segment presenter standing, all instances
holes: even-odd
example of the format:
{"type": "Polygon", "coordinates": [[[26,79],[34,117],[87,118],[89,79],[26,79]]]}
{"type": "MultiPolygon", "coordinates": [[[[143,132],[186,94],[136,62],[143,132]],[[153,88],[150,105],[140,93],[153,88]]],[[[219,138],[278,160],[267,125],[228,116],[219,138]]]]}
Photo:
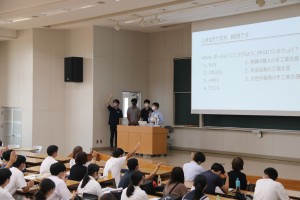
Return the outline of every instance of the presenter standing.
{"type": "Polygon", "coordinates": [[[145,101],[144,99],[144,107],[141,111],[141,120],[144,121],[148,122],[148,117],[149,119],[150,114],[152,111],[152,109],[150,107],[150,100],[146,99],[145,101]]]}
{"type": "Polygon", "coordinates": [[[110,114],[109,115],[109,120],[108,124],[110,125],[110,134],[111,132],[110,139],[110,150],[113,150],[113,141],[115,138],[115,148],[117,148],[117,126],[120,122],[120,119],[123,118],[123,114],[121,108],[120,110],[119,105],[120,101],[118,99],[114,99],[113,102],[113,106],[110,105],[110,102],[113,96],[112,94],[107,101],[106,103],[106,107],[108,108],[110,114]]]}
{"type": "Polygon", "coordinates": [[[140,108],[137,107],[137,99],[135,98],[134,97],[131,101],[132,105],[133,106],[129,107],[127,111],[128,125],[135,126],[137,126],[141,115],[141,111],[140,108]]]}
{"type": "Polygon", "coordinates": [[[161,126],[162,125],[164,121],[162,113],[158,110],[159,108],[159,103],[155,102],[152,105],[152,109],[153,111],[150,116],[149,119],[150,124],[153,125],[157,125],[161,126]]]}

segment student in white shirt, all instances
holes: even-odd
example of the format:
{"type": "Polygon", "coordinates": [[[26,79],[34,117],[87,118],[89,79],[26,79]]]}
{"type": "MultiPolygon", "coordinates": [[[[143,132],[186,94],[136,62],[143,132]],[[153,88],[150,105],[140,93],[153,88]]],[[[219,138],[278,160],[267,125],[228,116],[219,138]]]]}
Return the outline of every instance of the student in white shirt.
{"type": "Polygon", "coordinates": [[[17,189],[22,189],[24,193],[25,192],[28,192],[31,187],[33,187],[34,183],[33,181],[28,181],[30,182],[26,183],[23,172],[22,172],[26,167],[26,158],[23,156],[18,154],[17,159],[14,163],[12,168],[10,168],[11,173],[12,171],[12,176],[10,177],[10,181],[8,185],[4,188],[8,191],[9,191],[12,196],[14,195],[17,189]]]}
{"type": "Polygon", "coordinates": [[[126,156],[123,156],[124,152],[124,150],[120,148],[115,149],[112,154],[112,156],[106,163],[103,171],[103,175],[107,177],[108,175],[108,171],[111,170],[112,176],[115,180],[115,182],[117,186],[119,185],[120,177],[120,172],[123,166],[126,162],[140,147],[140,143],[138,143],[133,151],[129,152],[126,156]]]}
{"type": "Polygon", "coordinates": [[[4,169],[0,169],[0,195],[1,199],[6,200],[14,200],[13,196],[5,189],[4,189],[7,184],[8,186],[10,179],[10,178],[12,174],[10,170],[6,168],[2,168],[4,169]]]}
{"type": "Polygon", "coordinates": [[[276,169],[272,168],[267,168],[264,170],[264,174],[263,179],[257,180],[254,195],[254,200],[289,200],[289,198],[285,191],[285,190],[282,184],[276,181],[275,181],[278,177],[278,173],[276,169]]]}
{"type": "Polygon", "coordinates": [[[184,173],[185,181],[194,181],[194,178],[198,175],[204,172],[206,170],[200,165],[205,162],[206,158],[204,154],[201,152],[197,152],[195,153],[193,152],[191,153],[192,161],[183,165],[183,169],[184,173]]]}
{"type": "Polygon", "coordinates": [[[98,200],[102,196],[102,192],[100,184],[95,180],[97,180],[99,176],[98,171],[99,173],[99,166],[96,164],[90,164],[88,167],[87,172],[83,179],[80,183],[77,190],[77,193],[82,196],[84,192],[85,193],[92,194],[98,196],[98,200]]]}
{"type": "Polygon", "coordinates": [[[48,157],[45,158],[42,163],[40,167],[40,174],[49,173],[50,171],[50,166],[55,163],[58,162],[55,158],[57,157],[58,153],[58,147],[55,145],[50,145],[49,147],[48,145],[47,151],[48,157]]]}
{"type": "Polygon", "coordinates": [[[39,190],[34,194],[33,199],[36,200],[45,200],[52,195],[55,189],[55,183],[50,179],[47,178],[43,179],[39,185],[39,190]]]}
{"type": "Polygon", "coordinates": [[[70,200],[70,199],[74,200],[76,196],[76,193],[71,194],[65,182],[66,172],[66,168],[64,164],[59,162],[52,164],[50,168],[51,176],[49,177],[48,178],[52,180],[55,184],[55,189],[53,193],[47,200],[70,200]]]}
{"type": "Polygon", "coordinates": [[[121,200],[148,200],[148,197],[145,191],[140,188],[141,183],[143,182],[143,178],[144,176],[142,172],[138,171],[134,171],[131,176],[131,181],[129,185],[126,189],[124,189],[121,196],[121,200]]]}

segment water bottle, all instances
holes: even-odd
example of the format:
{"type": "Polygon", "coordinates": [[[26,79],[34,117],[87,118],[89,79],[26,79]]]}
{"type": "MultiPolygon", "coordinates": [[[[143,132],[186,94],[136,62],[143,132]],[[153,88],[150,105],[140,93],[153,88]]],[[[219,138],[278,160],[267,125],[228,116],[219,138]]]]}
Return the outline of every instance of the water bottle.
{"type": "Polygon", "coordinates": [[[112,172],[109,168],[108,173],[108,179],[112,179],[112,172]]]}
{"type": "Polygon", "coordinates": [[[236,190],[239,191],[240,189],[240,182],[239,178],[236,178],[235,185],[236,183],[236,190]]]}
{"type": "Polygon", "coordinates": [[[221,200],[220,196],[218,195],[217,194],[216,200],[221,200]]]}
{"type": "Polygon", "coordinates": [[[159,186],[161,186],[162,183],[160,175],[158,175],[157,184],[159,186]]]}

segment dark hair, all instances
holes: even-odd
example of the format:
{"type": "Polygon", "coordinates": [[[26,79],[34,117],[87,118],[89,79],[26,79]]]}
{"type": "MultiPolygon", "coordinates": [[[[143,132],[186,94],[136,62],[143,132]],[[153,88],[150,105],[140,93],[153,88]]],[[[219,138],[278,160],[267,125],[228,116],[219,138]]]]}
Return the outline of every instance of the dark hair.
{"type": "Polygon", "coordinates": [[[58,162],[53,164],[50,166],[50,171],[51,175],[57,176],[59,173],[67,171],[66,170],[66,166],[62,163],[58,162]]]}
{"type": "Polygon", "coordinates": [[[278,173],[277,170],[271,167],[268,167],[270,168],[266,168],[264,171],[265,176],[266,175],[271,179],[275,181],[278,177],[278,173]]]}
{"type": "Polygon", "coordinates": [[[1,148],[3,144],[1,140],[0,141],[0,146],[1,148]]]}
{"type": "Polygon", "coordinates": [[[0,168],[0,186],[4,184],[8,178],[9,180],[12,174],[10,170],[6,168],[2,168],[1,170],[0,168]]]}
{"type": "Polygon", "coordinates": [[[10,155],[13,150],[9,149],[11,150],[8,150],[4,152],[3,151],[2,158],[0,159],[7,161],[11,160],[10,159],[10,155]]]}
{"type": "Polygon", "coordinates": [[[58,152],[58,146],[54,145],[50,145],[49,147],[48,145],[47,152],[48,156],[52,156],[53,154],[58,152]]]}
{"type": "Polygon", "coordinates": [[[74,148],[72,152],[72,158],[75,159],[77,154],[78,153],[83,151],[83,148],[81,146],[78,146],[74,147],[74,148]]]}
{"type": "Polygon", "coordinates": [[[131,176],[131,180],[126,192],[126,196],[129,197],[133,194],[135,189],[134,186],[138,186],[138,185],[143,178],[144,175],[143,174],[141,171],[137,170],[138,171],[134,171],[131,176]]]}
{"type": "Polygon", "coordinates": [[[78,153],[77,154],[75,159],[75,163],[77,164],[81,164],[82,165],[86,164],[87,160],[87,154],[84,152],[80,152],[78,153]]]}
{"type": "Polygon", "coordinates": [[[128,169],[132,171],[135,170],[138,165],[138,160],[135,158],[130,158],[127,162],[128,169]]]}
{"type": "Polygon", "coordinates": [[[243,170],[244,161],[243,160],[241,157],[237,157],[233,159],[232,162],[232,169],[235,171],[239,171],[243,170]]]}
{"type": "Polygon", "coordinates": [[[107,194],[103,194],[103,196],[101,196],[100,200],[117,200],[115,196],[114,195],[110,193],[105,193],[107,194]]]}
{"type": "Polygon", "coordinates": [[[119,106],[120,102],[118,99],[115,99],[114,98],[113,103],[117,103],[119,106]]]}
{"type": "Polygon", "coordinates": [[[137,98],[132,98],[131,101],[132,103],[134,103],[132,102],[137,103],[138,99],[137,101],[137,98]]]}
{"type": "Polygon", "coordinates": [[[192,200],[199,200],[203,195],[203,191],[207,185],[207,180],[205,176],[203,175],[197,175],[194,180],[194,184],[193,184],[195,188],[195,191],[194,196],[192,200]]]}
{"type": "Polygon", "coordinates": [[[180,167],[175,167],[172,169],[171,176],[169,184],[176,183],[183,183],[184,185],[184,173],[182,168],[180,167]]]}
{"type": "Polygon", "coordinates": [[[159,103],[155,102],[151,105],[157,106],[155,107],[159,108],[159,103]]]}
{"type": "Polygon", "coordinates": [[[216,172],[221,172],[223,175],[225,172],[224,168],[221,164],[217,163],[215,163],[211,166],[211,170],[215,171],[216,172]]]}
{"type": "Polygon", "coordinates": [[[26,163],[26,157],[22,155],[17,155],[17,160],[13,163],[13,167],[16,167],[17,168],[21,166],[21,164],[26,163]]]}
{"type": "Polygon", "coordinates": [[[150,104],[150,100],[149,99],[145,99],[144,102],[145,103],[146,103],[150,104]]]}
{"type": "Polygon", "coordinates": [[[194,155],[193,159],[196,163],[201,162],[201,163],[205,162],[206,158],[204,154],[201,152],[196,152],[194,155]]]}
{"type": "Polygon", "coordinates": [[[84,177],[82,181],[81,189],[82,188],[84,188],[89,181],[90,179],[89,175],[90,176],[92,176],[94,173],[99,171],[99,166],[96,164],[91,163],[91,164],[88,165],[87,172],[84,177]]]}
{"type": "Polygon", "coordinates": [[[117,148],[113,151],[112,156],[116,158],[117,158],[123,155],[124,154],[124,150],[121,148],[117,148]]]}
{"type": "Polygon", "coordinates": [[[43,179],[39,185],[39,189],[34,195],[34,200],[45,200],[47,199],[46,194],[51,190],[55,189],[55,183],[50,179],[46,178],[44,179],[43,179]]]}

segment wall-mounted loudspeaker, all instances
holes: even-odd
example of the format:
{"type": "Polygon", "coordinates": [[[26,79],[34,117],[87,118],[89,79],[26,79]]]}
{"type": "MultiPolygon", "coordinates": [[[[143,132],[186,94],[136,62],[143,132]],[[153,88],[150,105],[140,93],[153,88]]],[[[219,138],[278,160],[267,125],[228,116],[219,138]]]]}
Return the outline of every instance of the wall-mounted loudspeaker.
{"type": "Polygon", "coordinates": [[[65,57],[64,59],[65,71],[64,69],[65,75],[65,82],[83,82],[83,58],[81,57],[65,57]]]}

